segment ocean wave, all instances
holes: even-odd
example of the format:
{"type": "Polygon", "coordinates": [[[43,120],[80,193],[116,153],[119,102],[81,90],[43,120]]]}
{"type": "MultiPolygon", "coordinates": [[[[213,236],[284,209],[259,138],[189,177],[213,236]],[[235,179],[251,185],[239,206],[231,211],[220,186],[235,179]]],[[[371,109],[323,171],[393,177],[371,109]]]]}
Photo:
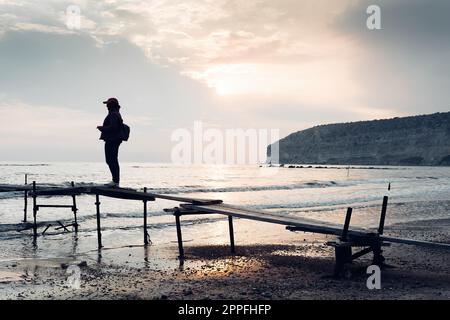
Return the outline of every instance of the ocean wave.
{"type": "Polygon", "coordinates": [[[310,188],[323,188],[336,186],[339,184],[334,181],[323,182],[313,181],[311,182],[306,182],[297,184],[281,185],[272,185],[250,186],[240,186],[218,187],[211,187],[189,188],[149,188],[148,191],[153,193],[168,194],[193,193],[215,193],[238,192],[250,192],[255,191],[278,190],[290,190],[310,188]]]}
{"type": "Polygon", "coordinates": [[[22,192],[0,192],[0,199],[9,199],[21,197],[24,197],[24,193],[22,192]]]}
{"type": "MultiPolygon", "coordinates": [[[[295,183],[285,184],[255,185],[246,185],[242,186],[236,185],[218,187],[193,184],[187,184],[175,187],[163,187],[147,188],[148,192],[159,194],[192,194],[215,193],[230,193],[247,192],[270,191],[295,190],[306,189],[340,187],[341,188],[368,185],[366,186],[381,185],[390,183],[396,185],[412,182],[411,178],[403,177],[397,177],[392,179],[383,178],[348,180],[341,180],[337,182],[332,180],[328,181],[320,181],[314,180],[295,183]]],[[[59,188],[70,187],[71,182],[56,183],[37,184],[39,187],[54,188],[59,188]]],[[[0,192],[0,199],[18,198],[23,197],[23,192],[0,192]]],[[[417,176],[412,178],[417,181],[435,181],[440,177],[428,176],[417,176]]],[[[102,185],[102,184],[90,182],[76,182],[76,187],[93,187],[102,185]]]]}
{"type": "Polygon", "coordinates": [[[50,166],[51,164],[40,163],[32,164],[20,164],[16,163],[6,164],[2,163],[4,164],[0,164],[0,167],[35,167],[50,166]]]}

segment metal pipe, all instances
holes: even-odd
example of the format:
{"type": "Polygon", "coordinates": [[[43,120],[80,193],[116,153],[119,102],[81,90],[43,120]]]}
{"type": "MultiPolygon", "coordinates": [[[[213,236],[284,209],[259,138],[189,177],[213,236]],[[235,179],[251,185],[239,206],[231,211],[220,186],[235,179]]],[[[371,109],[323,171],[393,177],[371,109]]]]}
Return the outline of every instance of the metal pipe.
{"type": "Polygon", "coordinates": [[[352,214],[352,209],[350,206],[347,210],[345,221],[341,238],[342,241],[346,241],[347,240],[347,236],[349,228],[351,218],[352,214]]]}
{"type": "Polygon", "coordinates": [[[234,255],[235,251],[234,234],[233,222],[233,218],[230,214],[228,217],[229,227],[230,241],[231,251],[234,255]]]}
{"type": "Polygon", "coordinates": [[[184,259],[184,251],[183,246],[181,229],[180,216],[181,214],[178,209],[174,213],[176,221],[177,236],[179,251],[179,257],[180,259],[184,259]]]}
{"type": "Polygon", "coordinates": [[[36,241],[37,235],[37,214],[38,208],[36,202],[37,202],[36,189],[36,181],[33,181],[32,187],[33,193],[32,200],[33,198],[33,234],[36,241]]]}
{"type": "MultiPolygon", "coordinates": [[[[73,204],[72,209],[74,216],[74,225],[75,231],[77,234],[78,230],[77,215],[78,208],[77,207],[76,200],[76,196],[74,193],[72,196],[72,200],[73,204]]],[[[75,185],[73,181],[71,183],[72,188],[73,187],[75,187],[75,185]]]]}
{"type": "MultiPolygon", "coordinates": [[[[27,222],[27,215],[28,199],[28,192],[26,189],[24,192],[24,218],[23,222],[27,222]]],[[[25,174],[25,178],[24,181],[26,186],[28,183],[27,174],[25,174]]]]}
{"type": "Polygon", "coordinates": [[[102,244],[101,224],[100,221],[100,205],[99,196],[100,195],[96,194],[96,203],[95,201],[96,209],[97,227],[98,246],[99,249],[103,247],[102,244]]]}
{"type": "MultiPolygon", "coordinates": [[[[148,241],[147,224],[147,200],[145,200],[143,201],[144,205],[144,239],[144,244],[147,245],[148,245],[149,241],[148,241]]],[[[147,189],[148,188],[144,187],[144,193],[147,193],[147,189]]]]}
{"type": "Polygon", "coordinates": [[[382,208],[379,225],[378,232],[379,235],[382,235],[384,231],[385,218],[386,216],[388,201],[388,196],[384,196],[383,201],[382,208]]]}

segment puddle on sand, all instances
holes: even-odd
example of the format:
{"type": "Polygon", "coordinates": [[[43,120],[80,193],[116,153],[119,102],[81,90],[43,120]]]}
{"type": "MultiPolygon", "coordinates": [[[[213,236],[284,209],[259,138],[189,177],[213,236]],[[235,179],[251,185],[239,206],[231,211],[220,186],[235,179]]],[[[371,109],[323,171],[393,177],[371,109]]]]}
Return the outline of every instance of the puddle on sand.
{"type": "Polygon", "coordinates": [[[0,271],[0,283],[5,283],[16,282],[25,281],[25,279],[23,277],[22,273],[16,272],[4,271],[0,271]]]}

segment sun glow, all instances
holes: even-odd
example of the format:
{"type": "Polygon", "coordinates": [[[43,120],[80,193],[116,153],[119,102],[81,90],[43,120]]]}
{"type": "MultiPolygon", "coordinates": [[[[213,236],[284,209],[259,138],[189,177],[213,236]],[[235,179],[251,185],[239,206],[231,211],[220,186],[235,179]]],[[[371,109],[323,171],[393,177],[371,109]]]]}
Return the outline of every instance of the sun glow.
{"type": "Polygon", "coordinates": [[[219,83],[214,86],[214,88],[216,92],[219,96],[226,96],[236,94],[238,93],[238,89],[237,91],[235,87],[234,89],[233,86],[227,83],[219,83]]]}

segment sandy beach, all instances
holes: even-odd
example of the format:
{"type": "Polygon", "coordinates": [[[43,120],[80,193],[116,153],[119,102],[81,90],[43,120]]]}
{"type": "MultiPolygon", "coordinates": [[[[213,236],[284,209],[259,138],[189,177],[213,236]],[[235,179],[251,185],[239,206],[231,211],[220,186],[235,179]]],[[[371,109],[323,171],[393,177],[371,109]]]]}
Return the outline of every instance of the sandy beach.
{"type": "MultiPolygon", "coordinates": [[[[84,255],[65,259],[32,259],[2,262],[0,266],[0,298],[7,299],[219,299],[450,299],[449,253],[403,245],[393,245],[385,250],[384,254],[390,267],[382,271],[382,290],[369,290],[366,286],[366,268],[370,263],[371,255],[356,261],[350,268],[346,278],[336,279],[332,278],[334,254],[333,249],[323,244],[330,239],[319,235],[288,232],[277,226],[238,219],[236,223],[237,254],[232,256],[227,245],[209,245],[187,240],[185,246],[187,258],[183,266],[177,261],[177,248],[175,243],[163,247],[155,243],[146,249],[140,246],[104,249],[100,254],[94,250],[84,255]],[[69,275],[66,268],[71,265],[79,265],[81,273],[80,289],[75,289],[68,284],[69,275]],[[258,237],[249,232],[256,227],[258,231],[258,237]],[[239,245],[239,241],[250,243],[247,245],[239,245]]],[[[386,229],[387,234],[411,238],[446,242],[450,241],[450,219],[441,219],[394,225],[386,229]]]]}

